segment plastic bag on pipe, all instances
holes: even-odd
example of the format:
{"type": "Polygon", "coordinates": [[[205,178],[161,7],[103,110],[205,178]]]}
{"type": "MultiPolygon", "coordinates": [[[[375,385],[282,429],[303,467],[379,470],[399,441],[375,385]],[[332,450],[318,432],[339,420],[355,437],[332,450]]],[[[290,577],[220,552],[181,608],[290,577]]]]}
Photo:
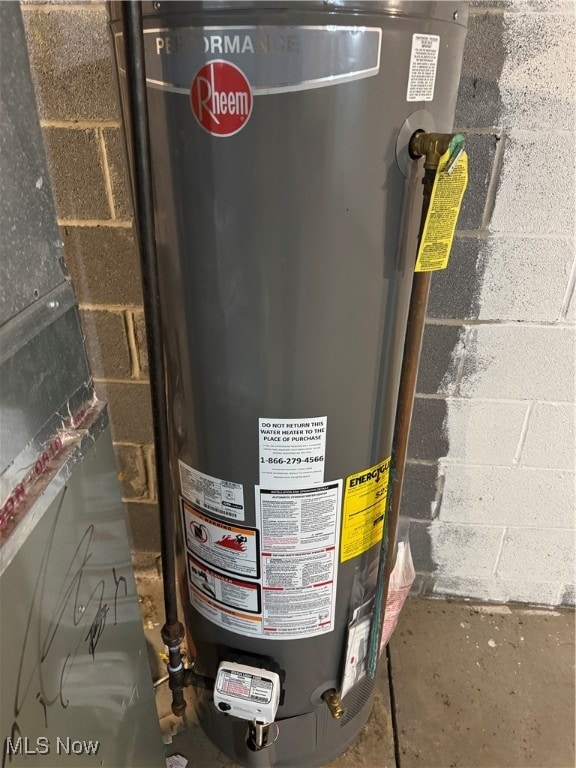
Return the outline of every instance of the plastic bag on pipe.
{"type": "Polygon", "coordinates": [[[405,541],[398,541],[396,559],[390,578],[385,610],[381,640],[380,651],[381,653],[389,641],[397,624],[399,615],[410,592],[415,579],[415,573],[408,536],[405,541]]]}

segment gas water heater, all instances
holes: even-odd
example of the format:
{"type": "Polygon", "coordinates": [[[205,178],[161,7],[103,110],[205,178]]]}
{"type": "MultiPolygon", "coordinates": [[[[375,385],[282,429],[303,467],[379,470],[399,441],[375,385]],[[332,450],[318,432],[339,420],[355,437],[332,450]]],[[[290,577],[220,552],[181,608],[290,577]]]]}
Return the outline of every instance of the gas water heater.
{"type": "MultiPolygon", "coordinates": [[[[420,218],[422,169],[409,157],[408,144],[416,130],[446,132],[452,128],[466,27],[466,10],[461,2],[313,1],[298,2],[142,2],[142,28],[151,161],[172,482],[176,499],[178,570],[188,641],[196,672],[214,680],[214,691],[201,693],[199,720],[209,736],[230,758],[247,765],[319,765],[335,757],[354,741],[369,717],[375,690],[365,665],[383,535],[395,413],[420,218]]],[[[110,5],[124,117],[127,85],[121,2],[110,5]]]]}

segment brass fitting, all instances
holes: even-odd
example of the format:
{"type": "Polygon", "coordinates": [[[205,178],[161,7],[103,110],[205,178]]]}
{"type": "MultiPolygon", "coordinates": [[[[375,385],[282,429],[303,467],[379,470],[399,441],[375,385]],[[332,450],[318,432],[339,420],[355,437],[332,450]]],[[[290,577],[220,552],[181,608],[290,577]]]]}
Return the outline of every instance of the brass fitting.
{"type": "Polygon", "coordinates": [[[334,719],[341,719],[345,713],[345,710],[339,697],[335,689],[328,689],[323,693],[321,697],[328,707],[330,711],[331,715],[334,719]]]}
{"type": "Polygon", "coordinates": [[[425,157],[424,168],[433,170],[437,169],[440,159],[449,148],[452,141],[457,134],[432,133],[428,133],[421,131],[417,131],[412,137],[409,143],[409,154],[413,159],[421,157],[425,157]]]}

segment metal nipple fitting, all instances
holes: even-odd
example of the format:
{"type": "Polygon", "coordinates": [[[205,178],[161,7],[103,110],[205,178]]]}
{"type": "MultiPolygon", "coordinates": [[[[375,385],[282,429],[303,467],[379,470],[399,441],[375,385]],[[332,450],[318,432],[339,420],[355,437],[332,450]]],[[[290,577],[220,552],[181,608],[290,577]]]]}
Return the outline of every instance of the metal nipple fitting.
{"type": "Polygon", "coordinates": [[[345,713],[345,710],[339,697],[335,689],[328,689],[323,693],[321,697],[328,707],[330,711],[331,715],[334,719],[341,719],[345,713]]]}
{"type": "Polygon", "coordinates": [[[450,147],[452,141],[457,134],[429,133],[421,131],[417,131],[412,137],[409,144],[409,154],[414,159],[421,157],[425,157],[424,168],[436,170],[440,159],[450,147]]]}

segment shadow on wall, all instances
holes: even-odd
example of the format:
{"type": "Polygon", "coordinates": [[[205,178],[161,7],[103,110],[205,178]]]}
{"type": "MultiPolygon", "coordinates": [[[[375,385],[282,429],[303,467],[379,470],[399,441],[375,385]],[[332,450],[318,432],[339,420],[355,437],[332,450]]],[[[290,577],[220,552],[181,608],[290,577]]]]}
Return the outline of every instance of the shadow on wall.
{"type": "Polygon", "coordinates": [[[427,591],[434,579],[429,577],[438,570],[431,538],[431,524],[440,514],[445,477],[438,461],[449,453],[450,447],[446,429],[448,413],[445,397],[458,395],[464,354],[471,366],[470,345],[473,341],[471,333],[465,326],[465,321],[477,319],[480,311],[480,299],[487,259],[485,247],[501,163],[501,120],[503,105],[499,84],[506,56],[504,14],[487,12],[470,15],[454,124],[456,129],[466,134],[469,159],[469,181],[458,222],[449,268],[433,275],[417,390],[413,416],[401,511],[403,517],[410,519],[410,540],[415,568],[419,575],[414,588],[416,592],[427,591]]]}

